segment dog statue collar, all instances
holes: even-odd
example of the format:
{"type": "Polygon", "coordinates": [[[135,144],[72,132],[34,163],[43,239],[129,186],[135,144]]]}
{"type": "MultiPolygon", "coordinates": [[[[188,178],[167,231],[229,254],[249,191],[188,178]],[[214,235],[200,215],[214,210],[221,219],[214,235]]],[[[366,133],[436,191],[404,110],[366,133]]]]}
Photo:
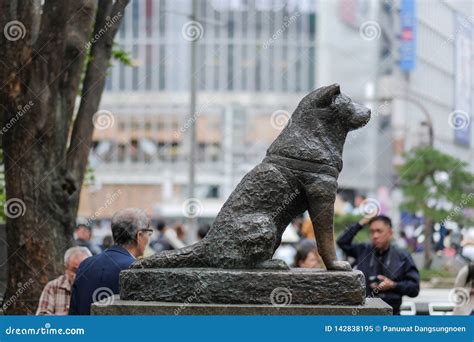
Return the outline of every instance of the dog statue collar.
{"type": "Polygon", "coordinates": [[[337,178],[339,174],[337,168],[327,164],[319,163],[312,162],[293,158],[285,157],[278,155],[267,155],[263,160],[263,162],[273,164],[294,170],[301,171],[316,173],[323,173],[337,178]]]}

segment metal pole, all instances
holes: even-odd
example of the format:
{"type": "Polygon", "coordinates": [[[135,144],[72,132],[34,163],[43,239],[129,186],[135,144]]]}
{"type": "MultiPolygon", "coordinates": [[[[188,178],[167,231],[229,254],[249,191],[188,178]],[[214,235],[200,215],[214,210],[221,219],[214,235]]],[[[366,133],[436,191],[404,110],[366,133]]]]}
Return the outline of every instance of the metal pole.
{"type": "MultiPolygon", "coordinates": [[[[188,198],[192,200],[195,196],[195,174],[196,152],[196,125],[197,115],[196,111],[197,93],[197,41],[200,39],[191,39],[191,49],[190,56],[191,60],[190,71],[191,76],[190,81],[190,119],[189,155],[189,181],[188,198]]],[[[197,240],[197,217],[191,216],[188,220],[189,233],[188,236],[188,241],[193,242],[197,240]]],[[[192,0],[192,12],[190,16],[190,21],[196,21],[197,15],[197,7],[198,5],[197,0],[192,0]]]]}
{"type": "Polygon", "coordinates": [[[431,117],[428,111],[424,105],[419,101],[416,99],[409,96],[404,96],[403,99],[415,105],[421,110],[424,115],[426,120],[425,123],[428,128],[429,132],[429,146],[432,147],[434,146],[434,136],[433,125],[431,117]]]}
{"type": "Polygon", "coordinates": [[[424,122],[428,128],[429,132],[429,146],[432,147],[434,146],[434,132],[432,120],[428,110],[426,108],[421,102],[414,98],[406,95],[397,95],[390,98],[381,98],[377,101],[392,101],[395,99],[401,99],[411,103],[418,107],[421,111],[425,117],[426,121],[424,122]]]}

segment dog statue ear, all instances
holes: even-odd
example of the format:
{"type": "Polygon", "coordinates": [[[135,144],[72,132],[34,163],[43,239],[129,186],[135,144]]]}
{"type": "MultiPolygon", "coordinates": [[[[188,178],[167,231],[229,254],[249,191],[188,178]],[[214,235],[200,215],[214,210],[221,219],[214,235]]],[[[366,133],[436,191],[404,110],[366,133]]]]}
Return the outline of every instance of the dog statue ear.
{"type": "Polygon", "coordinates": [[[317,101],[316,103],[318,107],[325,107],[329,106],[332,102],[334,97],[340,94],[340,88],[339,84],[333,84],[326,87],[322,88],[320,93],[318,95],[317,101]]]}

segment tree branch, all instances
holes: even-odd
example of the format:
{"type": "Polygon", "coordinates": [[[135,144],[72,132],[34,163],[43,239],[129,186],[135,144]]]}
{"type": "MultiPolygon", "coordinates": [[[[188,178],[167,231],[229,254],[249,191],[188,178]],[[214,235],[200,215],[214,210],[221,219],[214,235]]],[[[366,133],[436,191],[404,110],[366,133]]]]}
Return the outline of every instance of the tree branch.
{"type": "MultiPolygon", "coordinates": [[[[56,62],[56,59],[60,52],[64,50],[65,41],[64,34],[69,17],[71,5],[72,1],[56,0],[46,0],[41,11],[43,11],[40,26],[40,30],[37,41],[35,43],[35,49],[47,62],[56,62]]],[[[49,65],[54,70],[60,69],[61,65],[49,65]]]]}
{"type": "Polygon", "coordinates": [[[20,94],[21,88],[20,70],[25,68],[25,65],[29,64],[31,60],[32,51],[31,47],[32,31],[39,19],[39,15],[40,9],[38,5],[38,1],[18,0],[0,0],[0,26],[1,30],[0,39],[0,97],[5,96],[11,100],[16,98],[20,94]]]}
{"type": "Polygon", "coordinates": [[[71,5],[69,17],[65,32],[66,41],[65,52],[62,61],[62,69],[66,72],[62,72],[60,82],[61,106],[60,110],[62,115],[56,117],[56,131],[55,144],[57,147],[56,152],[60,161],[64,158],[66,154],[69,135],[75,106],[84,69],[84,63],[89,52],[87,46],[93,30],[94,19],[97,9],[97,0],[74,0],[71,5]]]}
{"type": "Polygon", "coordinates": [[[72,176],[77,183],[78,188],[82,184],[87,164],[92,138],[94,128],[93,123],[93,116],[98,110],[106,79],[106,72],[112,53],[113,42],[123,17],[123,12],[129,1],[130,0],[117,0],[112,6],[112,1],[108,0],[100,0],[96,18],[91,48],[90,60],[88,64],[83,84],[82,96],[77,116],[74,125],[71,137],[71,141],[67,156],[67,164],[72,176]]]}

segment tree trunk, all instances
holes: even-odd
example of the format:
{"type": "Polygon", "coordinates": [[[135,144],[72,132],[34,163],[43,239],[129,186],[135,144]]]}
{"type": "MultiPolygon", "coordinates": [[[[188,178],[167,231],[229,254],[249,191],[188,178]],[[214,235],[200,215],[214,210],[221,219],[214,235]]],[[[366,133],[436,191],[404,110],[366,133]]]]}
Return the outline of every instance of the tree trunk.
{"type": "Polygon", "coordinates": [[[426,269],[430,269],[433,260],[433,256],[432,249],[433,249],[432,242],[432,238],[433,220],[430,218],[425,217],[424,230],[425,239],[424,242],[424,268],[426,269]]]}
{"type": "Polygon", "coordinates": [[[41,162],[44,153],[40,144],[33,144],[31,149],[25,153],[21,145],[10,142],[4,142],[5,158],[7,193],[9,200],[6,207],[7,219],[8,268],[9,274],[5,299],[10,301],[4,304],[4,308],[8,314],[34,314],[37,307],[38,299],[45,284],[59,275],[64,271],[62,263],[64,251],[70,246],[75,216],[69,209],[74,201],[73,197],[68,198],[67,186],[64,182],[62,175],[64,171],[63,166],[52,172],[51,168],[41,162]]]}
{"type": "Polygon", "coordinates": [[[63,273],[63,254],[71,244],[82,183],[86,169],[93,131],[92,116],[97,112],[105,81],[107,67],[112,53],[113,40],[120,24],[128,0],[98,0],[76,0],[48,0],[42,6],[40,0],[0,0],[0,28],[15,22],[21,38],[0,35],[0,80],[4,83],[0,90],[0,114],[3,126],[1,133],[5,164],[5,177],[7,200],[5,204],[8,257],[8,282],[3,307],[8,314],[34,314],[41,292],[45,284],[63,273]],[[85,76],[82,85],[82,95],[77,115],[74,121],[75,104],[84,72],[85,76]],[[84,64],[88,54],[90,60],[85,71],[84,64]],[[91,35],[97,38],[89,45],[91,35]]]}

